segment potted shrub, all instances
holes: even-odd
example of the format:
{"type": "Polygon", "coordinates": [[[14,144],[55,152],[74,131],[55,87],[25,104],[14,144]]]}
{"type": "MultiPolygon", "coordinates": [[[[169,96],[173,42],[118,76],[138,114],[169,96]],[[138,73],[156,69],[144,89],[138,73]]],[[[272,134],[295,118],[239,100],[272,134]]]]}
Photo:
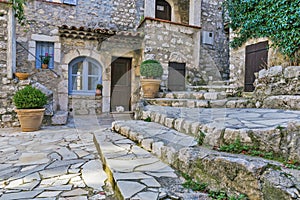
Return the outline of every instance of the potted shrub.
{"type": "Polygon", "coordinates": [[[102,94],[103,85],[101,84],[97,84],[96,87],[96,94],[94,95],[98,96],[101,96],[102,94]]]}
{"type": "Polygon", "coordinates": [[[160,84],[161,80],[157,78],[161,78],[162,74],[163,74],[163,70],[162,66],[159,61],[149,59],[151,60],[146,60],[142,62],[140,68],[140,72],[142,77],[141,82],[142,88],[144,95],[142,95],[146,98],[153,98],[156,96],[159,89],[160,84]]]}
{"type": "Polygon", "coordinates": [[[22,89],[17,91],[15,95],[13,97],[13,101],[16,107],[15,111],[17,112],[18,118],[20,122],[22,131],[26,132],[39,130],[43,119],[45,109],[44,107],[47,103],[47,98],[45,94],[41,91],[29,85],[30,86],[26,86],[22,89]]]}
{"type": "Polygon", "coordinates": [[[43,55],[39,56],[41,57],[42,69],[47,69],[48,67],[49,61],[50,63],[51,56],[47,53],[46,52],[45,56],[41,56],[43,55]]]}

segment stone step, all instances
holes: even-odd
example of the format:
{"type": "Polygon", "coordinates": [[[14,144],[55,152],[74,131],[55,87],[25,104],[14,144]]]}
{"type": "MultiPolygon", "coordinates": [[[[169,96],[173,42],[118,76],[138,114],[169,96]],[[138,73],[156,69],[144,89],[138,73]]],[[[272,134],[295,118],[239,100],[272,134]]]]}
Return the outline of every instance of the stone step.
{"type": "Polygon", "coordinates": [[[149,104],[151,105],[166,106],[177,107],[198,108],[249,108],[254,107],[254,105],[251,100],[247,99],[239,98],[241,99],[235,99],[229,98],[231,99],[213,100],[205,100],[185,99],[164,98],[157,98],[153,99],[148,99],[144,100],[149,104]]]}
{"type": "Polygon", "coordinates": [[[170,199],[183,199],[187,200],[194,199],[200,199],[204,200],[209,199],[207,194],[191,191],[190,189],[186,189],[182,187],[183,180],[173,168],[159,160],[159,159],[147,151],[138,146],[133,142],[125,137],[111,131],[111,129],[102,129],[94,132],[94,142],[97,148],[103,163],[104,163],[104,169],[108,175],[108,179],[115,191],[117,199],[140,199],[145,200],[170,199]]]}
{"type": "Polygon", "coordinates": [[[300,110],[300,95],[279,95],[275,96],[269,96],[259,103],[265,108],[276,108],[287,109],[296,110],[300,110]]]}
{"type": "Polygon", "coordinates": [[[54,125],[63,125],[67,124],[68,118],[68,112],[66,111],[58,111],[52,116],[51,120],[51,124],[54,125]]]}
{"type": "Polygon", "coordinates": [[[221,108],[193,108],[158,106],[149,105],[144,108],[139,118],[144,120],[147,119],[178,131],[196,138],[202,134],[206,135],[203,139],[203,145],[214,147],[220,147],[221,145],[234,143],[236,139],[240,139],[242,144],[247,145],[253,145],[259,147],[260,150],[269,152],[273,152],[286,158],[300,161],[300,148],[296,141],[297,141],[300,136],[300,111],[296,111],[269,109],[243,109],[221,108]]]}
{"type": "Polygon", "coordinates": [[[117,121],[112,124],[113,130],[137,143],[145,149],[151,152],[165,162],[177,169],[204,183],[208,183],[210,189],[226,191],[228,193],[239,193],[246,194],[250,200],[255,199],[268,199],[272,200],[285,199],[300,199],[300,171],[284,168],[281,163],[254,157],[224,153],[197,146],[195,144],[194,138],[190,136],[185,136],[178,132],[153,122],[133,121],[117,121]]]}
{"type": "Polygon", "coordinates": [[[224,92],[208,92],[204,91],[198,92],[180,91],[176,91],[178,92],[159,93],[158,97],[159,96],[161,98],[178,99],[188,99],[205,100],[217,100],[226,98],[226,93],[224,92]]]}
{"type": "Polygon", "coordinates": [[[188,85],[187,90],[197,92],[201,91],[210,92],[225,92],[229,90],[235,89],[237,87],[226,85],[202,85],[198,86],[189,86],[188,85]]]}

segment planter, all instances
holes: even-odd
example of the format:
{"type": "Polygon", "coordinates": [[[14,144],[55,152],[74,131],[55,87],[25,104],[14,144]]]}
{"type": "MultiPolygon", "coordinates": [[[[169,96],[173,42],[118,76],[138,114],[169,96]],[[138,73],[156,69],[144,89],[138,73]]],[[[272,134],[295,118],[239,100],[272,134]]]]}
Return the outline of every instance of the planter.
{"type": "Polygon", "coordinates": [[[102,94],[102,90],[100,89],[96,89],[95,95],[97,96],[101,96],[102,94]]]}
{"type": "Polygon", "coordinates": [[[141,84],[144,95],[142,96],[145,98],[152,98],[156,97],[156,96],[158,92],[161,80],[155,79],[141,79],[141,84]]]}
{"type": "Polygon", "coordinates": [[[48,64],[42,64],[42,69],[48,69],[48,64]]]}
{"type": "Polygon", "coordinates": [[[30,74],[29,73],[21,72],[15,72],[15,76],[20,80],[26,80],[29,76],[30,74]]]}
{"type": "Polygon", "coordinates": [[[24,132],[29,132],[39,130],[43,120],[45,108],[41,108],[43,109],[16,109],[15,111],[17,112],[19,121],[20,121],[21,126],[21,130],[24,132]]]}

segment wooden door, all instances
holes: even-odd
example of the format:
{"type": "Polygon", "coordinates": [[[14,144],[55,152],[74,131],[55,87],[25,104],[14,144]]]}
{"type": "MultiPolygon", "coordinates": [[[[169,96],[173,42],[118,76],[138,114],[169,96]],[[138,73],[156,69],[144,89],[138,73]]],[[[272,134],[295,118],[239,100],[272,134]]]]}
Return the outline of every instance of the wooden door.
{"type": "Polygon", "coordinates": [[[113,60],[111,67],[112,68],[111,75],[111,112],[113,112],[117,111],[117,107],[121,108],[120,107],[120,106],[124,108],[124,111],[130,111],[131,109],[131,58],[113,58],[114,62],[113,60]]]}
{"type": "Polygon", "coordinates": [[[246,54],[245,73],[245,82],[244,91],[247,92],[251,92],[255,89],[254,88],[253,84],[255,80],[255,76],[254,73],[257,72],[262,69],[264,65],[267,65],[268,55],[268,42],[261,42],[256,44],[250,45],[246,47],[246,54]]]}
{"type": "Polygon", "coordinates": [[[171,21],[171,7],[168,2],[167,2],[164,0],[157,0],[156,3],[156,10],[155,17],[159,19],[163,19],[166,20],[171,21]]]}
{"type": "Polygon", "coordinates": [[[185,63],[181,63],[171,62],[169,64],[168,86],[168,90],[173,91],[184,91],[185,89],[185,68],[186,64],[185,63]]]}

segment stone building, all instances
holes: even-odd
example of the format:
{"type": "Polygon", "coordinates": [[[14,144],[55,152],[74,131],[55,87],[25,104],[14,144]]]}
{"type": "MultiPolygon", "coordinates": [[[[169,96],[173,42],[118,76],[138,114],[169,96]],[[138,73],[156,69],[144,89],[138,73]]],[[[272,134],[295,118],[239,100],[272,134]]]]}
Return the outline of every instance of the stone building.
{"type": "MultiPolygon", "coordinates": [[[[272,42],[267,38],[259,38],[255,39],[250,39],[240,47],[235,49],[230,49],[230,83],[237,88],[241,88],[244,92],[253,92],[255,88],[255,81],[260,70],[267,70],[274,66],[281,66],[285,68],[289,67],[290,63],[280,52],[278,49],[272,47],[272,42]]],[[[230,39],[234,37],[233,31],[230,35],[230,39]]]]}
{"type": "Polygon", "coordinates": [[[12,96],[19,87],[28,84],[37,83],[51,96],[48,108],[49,117],[61,111],[71,115],[115,112],[119,106],[125,111],[134,111],[141,96],[139,66],[144,59],[156,59],[162,63],[164,70],[161,86],[161,90],[186,90],[190,86],[228,79],[228,33],[224,31],[222,7],[222,0],[97,0],[37,0],[27,1],[25,7],[25,15],[27,19],[25,26],[20,26],[14,17],[12,7],[7,0],[1,0],[0,5],[0,68],[1,72],[0,95],[0,127],[18,126],[18,122],[13,109],[12,96]],[[23,81],[17,80],[13,74],[17,71],[25,71],[31,74],[29,80],[23,81]],[[49,69],[41,69],[41,59],[46,55],[51,55],[49,69]],[[103,84],[102,96],[95,96],[95,89],[97,84],[103,84]]]}

